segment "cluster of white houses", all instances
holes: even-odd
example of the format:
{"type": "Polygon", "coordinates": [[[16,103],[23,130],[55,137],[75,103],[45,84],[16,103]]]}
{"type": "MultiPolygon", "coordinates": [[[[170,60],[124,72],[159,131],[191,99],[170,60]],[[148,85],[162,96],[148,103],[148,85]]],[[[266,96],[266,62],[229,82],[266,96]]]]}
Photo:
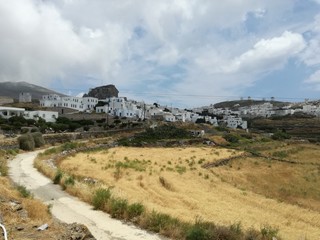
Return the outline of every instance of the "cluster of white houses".
{"type": "Polygon", "coordinates": [[[195,122],[199,119],[204,118],[204,121],[216,125],[218,124],[217,119],[209,116],[201,116],[197,113],[176,108],[167,109],[166,107],[162,107],[155,104],[146,104],[143,102],[139,102],[132,100],[128,100],[123,97],[112,97],[104,99],[99,99],[92,97],[61,97],[55,94],[48,95],[44,95],[40,101],[40,106],[53,108],[58,107],[62,107],[72,109],[76,111],[87,112],[105,113],[113,116],[130,118],[141,119],[157,119],[171,122],[180,121],[184,122],[189,121],[195,122]]]}
{"type": "MultiPolygon", "coordinates": [[[[231,128],[240,128],[247,129],[247,122],[242,119],[242,117],[262,117],[267,118],[273,116],[281,116],[300,112],[320,116],[320,106],[313,105],[306,103],[302,104],[300,108],[293,109],[291,105],[280,108],[274,107],[272,103],[268,102],[244,107],[237,106],[237,110],[232,110],[228,108],[216,108],[212,105],[205,107],[198,108],[190,110],[184,110],[177,108],[169,108],[161,106],[157,104],[147,104],[143,102],[139,102],[122,97],[112,97],[104,99],[100,99],[92,97],[65,97],[55,94],[43,95],[40,104],[41,107],[56,108],[66,108],[74,110],[77,112],[95,112],[101,114],[107,114],[111,116],[123,117],[135,119],[155,119],[170,122],[174,122],[178,121],[185,122],[205,122],[217,126],[222,123],[231,128]],[[222,120],[217,120],[217,118],[211,116],[223,116],[222,120]],[[205,112],[209,113],[206,115],[202,114],[205,112]]],[[[0,107],[0,117],[7,118],[14,116],[22,116],[28,119],[37,119],[42,118],[48,122],[54,122],[58,117],[58,111],[27,111],[22,108],[18,108],[0,107]]],[[[29,102],[31,97],[28,93],[19,96],[20,102],[29,102]]]]}

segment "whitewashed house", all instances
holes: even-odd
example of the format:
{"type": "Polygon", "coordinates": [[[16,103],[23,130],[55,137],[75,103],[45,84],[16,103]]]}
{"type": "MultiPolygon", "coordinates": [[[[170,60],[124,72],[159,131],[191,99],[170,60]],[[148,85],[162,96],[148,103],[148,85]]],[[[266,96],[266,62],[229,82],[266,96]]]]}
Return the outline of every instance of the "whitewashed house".
{"type": "Polygon", "coordinates": [[[58,107],[63,107],[73,109],[79,111],[92,111],[98,102],[98,98],[88,97],[82,97],[84,98],[78,97],[62,97],[56,94],[51,94],[47,95],[44,95],[40,101],[40,106],[45,107],[53,107],[51,108],[58,107]]]}
{"type": "Polygon", "coordinates": [[[58,117],[58,112],[52,111],[25,111],[23,117],[26,119],[33,119],[37,121],[38,120],[41,118],[45,120],[47,122],[56,122],[56,120],[58,117]]]}
{"type": "Polygon", "coordinates": [[[14,116],[20,116],[25,118],[26,119],[31,119],[38,120],[40,117],[44,119],[45,121],[50,122],[55,122],[58,117],[58,112],[50,111],[27,111],[23,108],[5,107],[0,107],[0,116],[5,119],[8,119],[14,116]]]}
{"type": "Polygon", "coordinates": [[[147,108],[145,112],[145,116],[147,119],[151,119],[153,117],[157,115],[159,115],[163,113],[163,110],[159,108],[152,106],[147,106],[147,108]]]}
{"type": "Polygon", "coordinates": [[[96,112],[99,113],[107,113],[113,116],[123,117],[134,118],[142,118],[143,112],[141,108],[136,105],[134,101],[128,101],[124,98],[118,97],[113,97],[105,100],[100,100],[106,103],[104,104],[106,105],[102,106],[96,107],[96,112]]]}
{"type": "Polygon", "coordinates": [[[164,121],[169,122],[175,122],[176,120],[175,116],[171,113],[169,112],[165,112],[161,115],[163,115],[164,121]]]}
{"type": "Polygon", "coordinates": [[[227,127],[235,129],[239,127],[243,129],[247,129],[247,121],[243,121],[241,117],[230,116],[226,116],[228,117],[224,120],[227,124],[227,127]]]}
{"type": "Polygon", "coordinates": [[[5,118],[3,119],[8,119],[14,116],[23,116],[25,111],[25,109],[23,108],[8,107],[4,107],[0,106],[0,117],[5,118]]]}

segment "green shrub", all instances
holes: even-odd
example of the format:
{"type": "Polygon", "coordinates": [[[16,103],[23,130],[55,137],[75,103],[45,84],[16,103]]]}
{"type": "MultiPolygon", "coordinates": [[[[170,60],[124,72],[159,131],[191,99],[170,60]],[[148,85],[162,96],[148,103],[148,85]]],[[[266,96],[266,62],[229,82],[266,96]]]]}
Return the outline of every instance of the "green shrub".
{"type": "Polygon", "coordinates": [[[215,237],[214,234],[216,231],[216,227],[214,223],[207,222],[203,222],[200,218],[196,218],[195,223],[191,225],[187,226],[185,239],[190,240],[195,240],[204,239],[202,240],[211,239],[226,239],[224,238],[215,237]]]}
{"type": "Polygon", "coordinates": [[[19,192],[22,197],[27,198],[31,197],[32,195],[29,190],[27,190],[25,186],[19,185],[15,188],[19,191],[19,192]]]}
{"type": "Polygon", "coordinates": [[[202,227],[200,226],[202,225],[195,224],[188,230],[186,236],[186,240],[204,240],[208,239],[209,240],[209,234],[207,230],[202,227]]]}
{"type": "Polygon", "coordinates": [[[41,153],[40,152],[40,156],[44,156],[56,154],[59,152],[58,148],[54,147],[50,148],[41,153]]]}
{"type": "Polygon", "coordinates": [[[186,172],[186,167],[184,166],[176,165],[175,167],[177,172],[180,174],[182,174],[186,172]]]}
{"type": "Polygon", "coordinates": [[[129,219],[133,219],[132,218],[140,216],[145,211],[145,207],[140,203],[132,203],[134,204],[130,204],[127,208],[128,216],[129,219]]]}
{"type": "Polygon", "coordinates": [[[18,138],[19,148],[23,150],[30,151],[34,150],[35,146],[35,143],[33,138],[31,134],[25,134],[23,135],[22,135],[18,138]]]}
{"type": "Polygon", "coordinates": [[[232,143],[238,143],[240,139],[240,137],[238,135],[230,133],[227,134],[222,137],[229,142],[232,143]]]}
{"type": "Polygon", "coordinates": [[[21,130],[21,134],[24,134],[29,133],[29,128],[22,128],[21,130]]]}
{"type": "Polygon", "coordinates": [[[65,185],[74,185],[75,183],[74,177],[73,176],[69,176],[64,182],[65,185]]]}
{"type": "Polygon", "coordinates": [[[272,155],[273,157],[277,157],[282,159],[283,158],[289,157],[288,156],[289,154],[285,151],[275,151],[277,152],[273,152],[272,155]]]}
{"type": "Polygon", "coordinates": [[[56,172],[55,176],[53,180],[54,185],[55,184],[59,184],[60,183],[63,176],[63,174],[61,170],[59,168],[56,172]]]}
{"type": "Polygon", "coordinates": [[[120,219],[124,218],[124,214],[127,212],[128,204],[127,200],[118,198],[112,198],[110,202],[110,211],[111,217],[120,219]]]}
{"type": "Polygon", "coordinates": [[[31,130],[31,133],[38,132],[39,132],[39,129],[37,127],[33,127],[31,130]]]}
{"type": "Polygon", "coordinates": [[[139,146],[143,143],[150,143],[165,139],[188,139],[192,138],[192,137],[191,133],[184,129],[171,125],[163,125],[153,129],[149,128],[147,129],[143,132],[137,134],[132,138],[129,139],[125,138],[120,139],[118,142],[121,145],[128,145],[139,146]]]}
{"type": "Polygon", "coordinates": [[[179,229],[181,229],[182,225],[180,221],[176,218],[174,218],[167,214],[159,213],[155,211],[152,211],[152,212],[148,214],[145,225],[146,228],[154,232],[162,232],[167,234],[165,235],[170,235],[170,232],[176,231],[179,229]]]}
{"type": "Polygon", "coordinates": [[[35,132],[31,133],[31,134],[34,140],[35,146],[36,148],[45,145],[45,143],[44,139],[42,135],[42,133],[38,132],[35,132]]]}
{"type": "Polygon", "coordinates": [[[292,137],[285,132],[283,131],[277,131],[272,135],[272,139],[275,140],[280,140],[289,139],[292,137]]]}
{"type": "Polygon", "coordinates": [[[270,240],[274,237],[275,238],[277,238],[278,232],[279,230],[268,225],[263,226],[260,230],[261,234],[265,240],[266,239],[270,240]]]}
{"type": "Polygon", "coordinates": [[[109,188],[107,189],[99,188],[101,189],[96,190],[96,191],[93,197],[92,202],[93,205],[95,210],[103,210],[108,202],[111,196],[111,192],[109,188]]]}

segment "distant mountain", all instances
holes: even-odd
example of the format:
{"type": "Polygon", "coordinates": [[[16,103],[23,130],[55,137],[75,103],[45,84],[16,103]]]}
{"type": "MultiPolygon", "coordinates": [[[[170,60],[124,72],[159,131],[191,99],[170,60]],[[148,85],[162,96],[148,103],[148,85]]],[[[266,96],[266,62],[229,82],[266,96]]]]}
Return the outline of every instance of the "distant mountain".
{"type": "Polygon", "coordinates": [[[36,85],[25,82],[0,82],[0,96],[4,96],[9,97],[14,99],[18,99],[19,97],[19,93],[23,92],[27,92],[32,94],[32,99],[40,99],[43,95],[52,94],[57,94],[61,96],[67,96],[65,95],[46,88],[36,85]]]}

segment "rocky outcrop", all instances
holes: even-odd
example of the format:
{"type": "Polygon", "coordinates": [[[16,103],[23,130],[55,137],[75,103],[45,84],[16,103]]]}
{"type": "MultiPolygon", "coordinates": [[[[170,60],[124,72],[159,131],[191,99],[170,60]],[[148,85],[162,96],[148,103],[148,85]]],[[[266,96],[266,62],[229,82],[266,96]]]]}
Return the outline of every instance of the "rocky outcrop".
{"type": "Polygon", "coordinates": [[[110,84],[111,85],[107,85],[98,87],[91,89],[90,89],[89,93],[84,95],[83,97],[94,97],[100,99],[104,99],[112,97],[118,97],[118,94],[119,92],[115,86],[110,84]]]}
{"type": "Polygon", "coordinates": [[[72,224],[68,224],[66,225],[67,231],[58,239],[65,240],[95,240],[94,236],[91,234],[87,227],[81,224],[73,223],[72,224]]]}

